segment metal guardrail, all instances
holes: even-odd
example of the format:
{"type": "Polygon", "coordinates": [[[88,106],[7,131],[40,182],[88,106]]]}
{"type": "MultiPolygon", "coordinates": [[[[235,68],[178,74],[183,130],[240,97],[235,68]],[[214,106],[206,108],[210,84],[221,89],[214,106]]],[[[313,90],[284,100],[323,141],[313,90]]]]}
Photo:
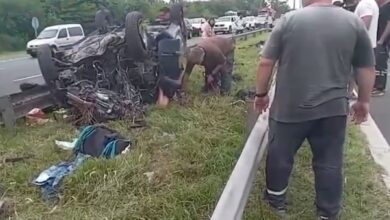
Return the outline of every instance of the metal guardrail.
{"type": "MultiPolygon", "coordinates": [[[[211,218],[211,220],[241,220],[255,179],[256,174],[267,147],[268,141],[268,121],[269,111],[266,112],[260,115],[259,115],[251,131],[240,156],[226,184],[211,218]]],[[[270,90],[270,104],[273,100],[275,91],[275,79],[274,77],[270,90]]],[[[247,116],[251,119],[250,115],[247,116]]]]}
{"type": "MultiPolygon", "coordinates": [[[[31,109],[36,108],[44,109],[54,105],[54,102],[48,90],[44,90],[36,91],[29,90],[17,94],[9,95],[4,96],[0,97],[0,115],[1,113],[0,121],[4,123],[7,129],[14,130],[17,119],[24,117],[31,109]]],[[[269,29],[260,29],[254,31],[243,33],[244,34],[235,35],[232,37],[238,40],[242,39],[245,40],[252,36],[254,37],[259,34],[271,30],[269,29]]],[[[196,45],[194,45],[187,47],[190,48],[196,45]]]]}
{"type": "MultiPolygon", "coordinates": [[[[267,148],[268,136],[268,118],[269,112],[267,111],[259,116],[253,128],[252,129],[240,156],[233,170],[214,211],[211,220],[239,220],[241,219],[250,194],[256,174],[263,156],[267,148]]],[[[274,84],[271,88],[270,95],[271,103],[273,99],[274,89],[274,84]]]]}

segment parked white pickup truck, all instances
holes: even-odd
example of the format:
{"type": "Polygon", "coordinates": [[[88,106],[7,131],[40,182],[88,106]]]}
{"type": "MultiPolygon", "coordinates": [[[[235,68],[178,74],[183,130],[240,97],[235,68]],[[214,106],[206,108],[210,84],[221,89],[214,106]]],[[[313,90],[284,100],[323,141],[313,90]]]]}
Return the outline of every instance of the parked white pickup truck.
{"type": "Polygon", "coordinates": [[[47,44],[51,46],[56,48],[73,44],[84,38],[85,35],[82,26],[79,24],[67,24],[65,25],[61,25],[51,26],[46,28],[38,35],[36,39],[32,40],[27,43],[26,50],[27,54],[29,54],[33,57],[37,57],[37,51],[39,46],[47,44]]]}
{"type": "Polygon", "coordinates": [[[214,32],[217,33],[225,33],[234,34],[243,33],[245,29],[243,26],[243,22],[240,20],[238,16],[226,16],[218,18],[214,27],[214,32]]]}

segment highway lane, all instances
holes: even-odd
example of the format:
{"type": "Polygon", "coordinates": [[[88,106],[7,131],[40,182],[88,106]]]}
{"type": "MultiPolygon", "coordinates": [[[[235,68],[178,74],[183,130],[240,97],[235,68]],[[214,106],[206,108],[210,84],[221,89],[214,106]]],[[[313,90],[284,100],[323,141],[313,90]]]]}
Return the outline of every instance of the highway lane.
{"type": "Polygon", "coordinates": [[[28,82],[33,83],[43,84],[44,83],[39,67],[37,60],[32,58],[27,57],[8,61],[0,61],[0,95],[2,96],[16,93],[21,92],[19,88],[20,84],[28,82]]]}
{"type": "MultiPolygon", "coordinates": [[[[0,61],[0,96],[18,93],[20,92],[19,86],[23,83],[31,83],[44,84],[44,80],[43,80],[39,66],[37,60],[29,57],[19,58],[19,59],[0,61]]],[[[188,46],[192,46],[199,42],[201,38],[197,37],[198,38],[193,38],[188,41],[188,46]]],[[[226,36],[232,36],[230,35],[223,35],[226,36]]]]}
{"type": "MultiPolygon", "coordinates": [[[[380,129],[387,142],[390,143],[390,96],[389,92],[384,95],[385,96],[379,97],[373,97],[371,101],[371,108],[370,112],[379,129],[380,129]]],[[[388,79],[388,84],[390,83],[389,81],[390,79],[388,79]]]]}

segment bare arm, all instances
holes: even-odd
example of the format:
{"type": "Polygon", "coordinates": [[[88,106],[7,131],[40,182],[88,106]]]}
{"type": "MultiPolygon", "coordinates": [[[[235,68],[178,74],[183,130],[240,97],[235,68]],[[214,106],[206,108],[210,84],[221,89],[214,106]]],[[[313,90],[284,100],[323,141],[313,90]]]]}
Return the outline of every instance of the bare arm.
{"type": "Polygon", "coordinates": [[[388,21],[384,32],[380,38],[378,42],[378,44],[383,45],[386,40],[390,35],[390,21],[388,21]]]}
{"type": "Polygon", "coordinates": [[[286,22],[284,16],[280,22],[273,30],[269,39],[266,43],[264,48],[262,52],[262,57],[258,64],[256,82],[256,94],[264,94],[268,92],[270,82],[273,70],[275,64],[279,59],[282,49],[282,40],[284,24],[286,22]]]}
{"type": "Polygon", "coordinates": [[[217,65],[213,70],[212,73],[212,75],[215,75],[219,73],[225,66],[226,62],[225,63],[217,65]]]}
{"type": "Polygon", "coordinates": [[[353,59],[352,60],[352,64],[356,69],[356,75],[355,75],[358,87],[358,98],[357,102],[352,105],[352,112],[351,110],[352,119],[355,123],[359,124],[365,121],[367,121],[369,112],[369,103],[371,95],[375,80],[375,62],[374,55],[370,39],[367,32],[363,24],[362,23],[358,30],[357,41],[355,46],[353,59]]]}
{"type": "Polygon", "coordinates": [[[262,58],[259,62],[258,64],[256,80],[256,93],[259,94],[264,94],[268,92],[270,80],[272,75],[273,69],[275,65],[276,62],[274,60],[266,58],[262,58]]]}
{"type": "Polygon", "coordinates": [[[366,67],[364,68],[357,68],[356,77],[357,84],[358,88],[358,101],[366,103],[369,103],[375,80],[375,71],[374,67],[366,67]]]}

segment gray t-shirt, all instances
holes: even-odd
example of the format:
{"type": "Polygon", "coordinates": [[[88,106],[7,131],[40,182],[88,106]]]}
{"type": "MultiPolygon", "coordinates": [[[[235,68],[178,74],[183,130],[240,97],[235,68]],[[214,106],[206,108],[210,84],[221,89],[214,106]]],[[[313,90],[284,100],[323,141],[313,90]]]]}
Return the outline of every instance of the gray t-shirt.
{"type": "Polygon", "coordinates": [[[310,6],[300,10],[289,13],[282,17],[280,22],[274,29],[264,48],[262,56],[274,60],[279,60],[275,97],[270,112],[270,117],[277,121],[289,123],[300,122],[335,116],[348,115],[348,106],[347,91],[348,83],[351,78],[351,67],[357,68],[374,66],[374,56],[370,40],[363,23],[357,16],[339,7],[327,6],[310,6]]]}

